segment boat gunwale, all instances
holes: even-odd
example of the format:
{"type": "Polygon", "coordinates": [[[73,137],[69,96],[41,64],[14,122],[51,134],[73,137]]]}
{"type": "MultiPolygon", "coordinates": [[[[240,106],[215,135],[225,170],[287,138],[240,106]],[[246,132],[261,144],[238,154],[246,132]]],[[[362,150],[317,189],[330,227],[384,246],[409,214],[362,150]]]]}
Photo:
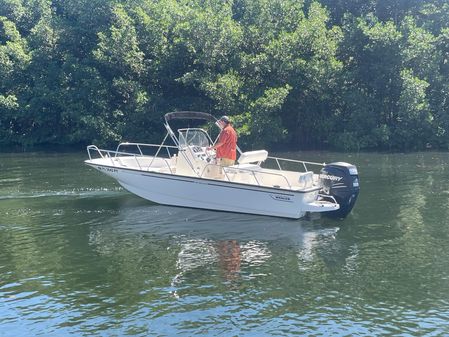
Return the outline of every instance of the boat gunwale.
{"type": "Polygon", "coordinates": [[[252,188],[244,188],[247,190],[251,190],[259,192],[275,192],[279,194],[283,194],[292,196],[295,194],[305,194],[310,193],[321,190],[320,186],[313,187],[308,189],[296,190],[279,187],[275,187],[259,185],[249,184],[245,183],[228,181],[224,180],[218,180],[210,178],[204,177],[199,177],[182,175],[169,173],[153,171],[144,171],[140,169],[118,166],[103,164],[94,163],[90,160],[85,160],[84,163],[89,166],[93,167],[98,166],[122,170],[135,172],[145,176],[151,175],[162,176],[166,179],[174,180],[174,179],[186,181],[185,179],[188,179],[198,181],[206,181],[210,185],[216,185],[230,188],[225,185],[233,185],[233,187],[231,188],[250,187],[252,188]],[[266,189],[269,191],[261,191],[258,189],[266,189]],[[284,193],[280,193],[281,190],[284,193]]]}

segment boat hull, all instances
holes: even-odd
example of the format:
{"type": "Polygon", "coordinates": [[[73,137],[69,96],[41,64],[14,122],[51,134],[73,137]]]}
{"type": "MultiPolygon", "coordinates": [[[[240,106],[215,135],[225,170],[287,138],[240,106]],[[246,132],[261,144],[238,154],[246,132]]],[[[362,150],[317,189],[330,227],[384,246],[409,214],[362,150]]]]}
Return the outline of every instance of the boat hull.
{"type": "Polygon", "coordinates": [[[295,191],[264,187],[218,180],[192,177],[122,168],[115,166],[100,165],[86,160],[87,164],[117,180],[126,190],[143,198],[160,204],[241,213],[264,215],[297,219],[302,217],[308,212],[319,212],[330,211],[338,209],[338,205],[332,204],[320,204],[314,202],[318,193],[318,189],[311,189],[307,191],[295,191]]]}

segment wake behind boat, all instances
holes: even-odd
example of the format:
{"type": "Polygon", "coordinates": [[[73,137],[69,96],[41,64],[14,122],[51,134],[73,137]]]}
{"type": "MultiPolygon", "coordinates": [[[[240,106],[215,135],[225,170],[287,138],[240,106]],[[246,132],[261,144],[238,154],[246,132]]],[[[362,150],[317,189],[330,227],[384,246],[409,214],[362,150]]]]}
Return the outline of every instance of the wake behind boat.
{"type": "Polygon", "coordinates": [[[329,164],[323,164],[268,156],[268,152],[264,150],[242,152],[238,148],[239,156],[236,165],[223,167],[217,164],[215,151],[210,149],[217,142],[212,137],[213,128],[219,129],[217,119],[210,114],[199,112],[182,111],[166,113],[164,125],[167,132],[161,144],[127,143],[120,143],[115,150],[103,150],[92,144],[87,147],[89,158],[85,163],[101,172],[114,178],[128,191],[153,202],[168,205],[233,212],[264,215],[299,219],[307,213],[323,213],[340,218],[346,217],[351,212],[359,192],[358,169],[353,165],[341,162],[329,164]],[[180,121],[198,122],[200,127],[183,127],[174,132],[171,125],[180,121]],[[317,172],[310,170],[311,166],[321,170],[317,172]],[[173,145],[166,145],[167,140],[172,140],[173,145]]]}

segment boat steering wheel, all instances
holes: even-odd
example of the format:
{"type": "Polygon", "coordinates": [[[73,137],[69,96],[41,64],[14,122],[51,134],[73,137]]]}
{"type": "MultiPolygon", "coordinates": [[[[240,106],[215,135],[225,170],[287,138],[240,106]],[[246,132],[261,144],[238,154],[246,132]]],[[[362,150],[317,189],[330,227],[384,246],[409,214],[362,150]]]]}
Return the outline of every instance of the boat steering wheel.
{"type": "Polygon", "coordinates": [[[205,150],[206,156],[206,161],[209,163],[216,159],[216,150],[212,148],[209,148],[209,150],[206,146],[205,150]]]}

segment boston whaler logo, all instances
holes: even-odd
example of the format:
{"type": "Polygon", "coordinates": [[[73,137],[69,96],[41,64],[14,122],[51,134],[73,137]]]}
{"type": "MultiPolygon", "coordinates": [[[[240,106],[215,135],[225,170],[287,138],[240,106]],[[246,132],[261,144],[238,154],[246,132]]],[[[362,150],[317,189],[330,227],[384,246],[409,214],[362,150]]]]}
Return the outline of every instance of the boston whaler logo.
{"type": "Polygon", "coordinates": [[[286,202],[292,202],[292,198],[290,196],[286,195],[274,194],[270,194],[270,195],[274,200],[286,202]]]}
{"type": "Polygon", "coordinates": [[[321,174],[318,176],[322,179],[325,179],[338,182],[342,179],[344,178],[342,177],[335,176],[333,175],[325,174],[321,174]]]}

